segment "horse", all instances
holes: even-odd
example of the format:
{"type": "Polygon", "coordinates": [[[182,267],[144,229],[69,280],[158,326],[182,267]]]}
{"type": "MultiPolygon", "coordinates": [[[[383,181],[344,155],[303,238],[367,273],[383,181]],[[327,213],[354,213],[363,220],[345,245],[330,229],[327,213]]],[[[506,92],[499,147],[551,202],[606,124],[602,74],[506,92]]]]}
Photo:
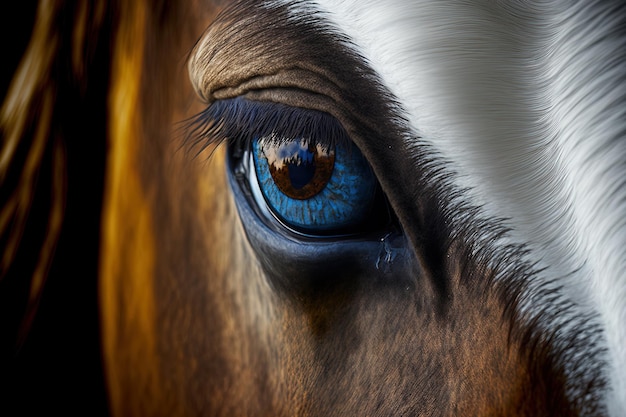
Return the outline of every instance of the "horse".
{"type": "Polygon", "coordinates": [[[626,7],[621,1],[309,0],[250,0],[42,2],[15,17],[10,32],[17,48],[7,53],[8,76],[0,116],[2,139],[0,159],[2,260],[0,288],[3,414],[27,415],[53,410],[66,414],[126,416],[329,416],[333,415],[404,416],[626,416],[626,139],[626,7]]]}

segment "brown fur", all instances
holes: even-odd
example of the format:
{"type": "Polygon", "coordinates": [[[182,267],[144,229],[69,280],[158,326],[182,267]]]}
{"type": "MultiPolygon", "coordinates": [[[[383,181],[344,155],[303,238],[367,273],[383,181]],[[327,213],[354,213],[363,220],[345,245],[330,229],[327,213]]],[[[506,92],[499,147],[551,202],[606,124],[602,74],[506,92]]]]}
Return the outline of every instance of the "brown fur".
{"type": "MultiPolygon", "coordinates": [[[[89,12],[81,1],[75,5],[70,51],[64,64],[73,71],[78,93],[88,95],[92,88],[97,92],[86,102],[107,116],[91,138],[81,129],[82,140],[106,142],[106,154],[92,155],[102,159],[102,184],[95,183],[95,193],[101,195],[98,230],[90,229],[97,240],[77,253],[97,262],[81,278],[97,283],[103,375],[110,412],[116,416],[200,415],[215,416],[442,415],[509,416],[578,415],[565,393],[565,377],[549,339],[539,339],[516,315],[514,289],[492,280],[494,272],[470,257],[462,239],[444,249],[438,274],[447,280],[445,310],[434,299],[438,296],[415,285],[399,285],[351,275],[293,299],[272,290],[247,241],[226,181],[223,148],[194,157],[182,145],[176,124],[201,110],[186,73],[186,55],[218,12],[201,2],[99,2],[89,12]],[[80,50],[96,57],[111,51],[105,86],[94,87],[94,59],[80,58],[80,50]]],[[[48,204],[46,230],[37,241],[42,254],[37,267],[20,269],[20,279],[31,279],[31,294],[40,293],[43,283],[41,270],[52,262],[71,264],[72,258],[62,257],[52,261],[51,242],[59,240],[59,212],[65,199],[61,177],[66,153],[70,156],[76,139],[64,130],[71,122],[50,110],[70,88],[44,77],[40,87],[27,91],[24,114],[35,128],[17,119],[3,123],[3,152],[8,152],[13,137],[36,161],[26,164],[1,213],[5,272],[25,249],[7,225],[10,217],[18,230],[33,220],[20,211],[32,203],[32,191],[48,186],[56,191],[48,204]],[[27,172],[34,166],[43,166],[45,157],[51,160],[52,182],[35,184],[27,172]],[[22,204],[12,203],[20,192],[27,196],[22,204]]],[[[39,22],[31,46],[58,29],[59,21],[39,22]]],[[[46,77],[50,62],[40,62],[36,75],[46,77]]],[[[54,269],[50,279],[62,280],[67,269],[54,269]]],[[[80,247],[81,239],[67,239],[61,247],[80,247]]],[[[48,60],[41,47],[32,46],[36,59],[48,60]]],[[[68,187],[67,201],[78,196],[80,189],[68,187]]],[[[7,170],[21,171],[16,161],[7,170]]],[[[84,366],[79,360],[67,367],[84,366]]],[[[49,12],[62,15],[60,7],[49,12]]],[[[10,154],[7,160],[22,161],[10,154]]]]}

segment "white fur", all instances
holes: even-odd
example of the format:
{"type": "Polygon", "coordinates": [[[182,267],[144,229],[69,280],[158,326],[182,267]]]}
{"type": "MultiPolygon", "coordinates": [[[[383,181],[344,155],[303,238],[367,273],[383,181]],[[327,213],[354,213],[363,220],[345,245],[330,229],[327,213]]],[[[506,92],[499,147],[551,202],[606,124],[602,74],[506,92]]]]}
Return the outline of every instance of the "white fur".
{"type": "MultiPolygon", "coordinates": [[[[603,39],[623,17],[605,13],[602,5],[587,1],[573,2],[559,1],[540,3],[449,0],[318,0],[305,3],[326,13],[330,22],[349,36],[407,112],[415,132],[441,152],[459,174],[458,185],[472,187],[473,204],[482,205],[489,216],[509,218],[513,241],[529,244],[532,258],[547,268],[538,279],[556,280],[581,313],[597,312],[605,333],[610,371],[607,404],[611,416],[626,416],[626,274],[626,141],[625,86],[626,44],[625,39],[603,39]]],[[[548,324],[569,331],[566,321],[548,324]]]]}

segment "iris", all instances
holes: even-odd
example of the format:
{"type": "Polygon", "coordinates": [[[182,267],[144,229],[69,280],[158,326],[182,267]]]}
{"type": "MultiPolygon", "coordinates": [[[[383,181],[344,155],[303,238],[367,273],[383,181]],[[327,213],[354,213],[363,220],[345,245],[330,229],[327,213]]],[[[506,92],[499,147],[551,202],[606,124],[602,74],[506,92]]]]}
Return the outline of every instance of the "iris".
{"type": "Polygon", "coordinates": [[[312,234],[332,233],[345,231],[363,224],[372,210],[376,196],[377,182],[366,160],[354,144],[326,145],[300,139],[279,140],[266,138],[252,140],[252,153],[259,187],[268,206],[277,218],[294,230],[312,234]]]}

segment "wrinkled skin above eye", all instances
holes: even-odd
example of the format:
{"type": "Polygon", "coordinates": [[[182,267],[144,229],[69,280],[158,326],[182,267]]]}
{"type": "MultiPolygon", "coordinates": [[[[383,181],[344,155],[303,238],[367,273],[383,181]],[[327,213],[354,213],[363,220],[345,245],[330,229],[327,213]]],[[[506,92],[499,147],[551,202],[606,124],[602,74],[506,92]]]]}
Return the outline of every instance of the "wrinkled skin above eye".
{"type": "Polygon", "coordinates": [[[289,227],[310,233],[339,231],[354,227],[364,222],[371,211],[375,199],[377,182],[368,164],[356,146],[348,146],[326,147],[297,139],[279,143],[274,143],[268,140],[254,140],[252,146],[252,150],[256,175],[264,198],[273,213],[289,227]]]}

